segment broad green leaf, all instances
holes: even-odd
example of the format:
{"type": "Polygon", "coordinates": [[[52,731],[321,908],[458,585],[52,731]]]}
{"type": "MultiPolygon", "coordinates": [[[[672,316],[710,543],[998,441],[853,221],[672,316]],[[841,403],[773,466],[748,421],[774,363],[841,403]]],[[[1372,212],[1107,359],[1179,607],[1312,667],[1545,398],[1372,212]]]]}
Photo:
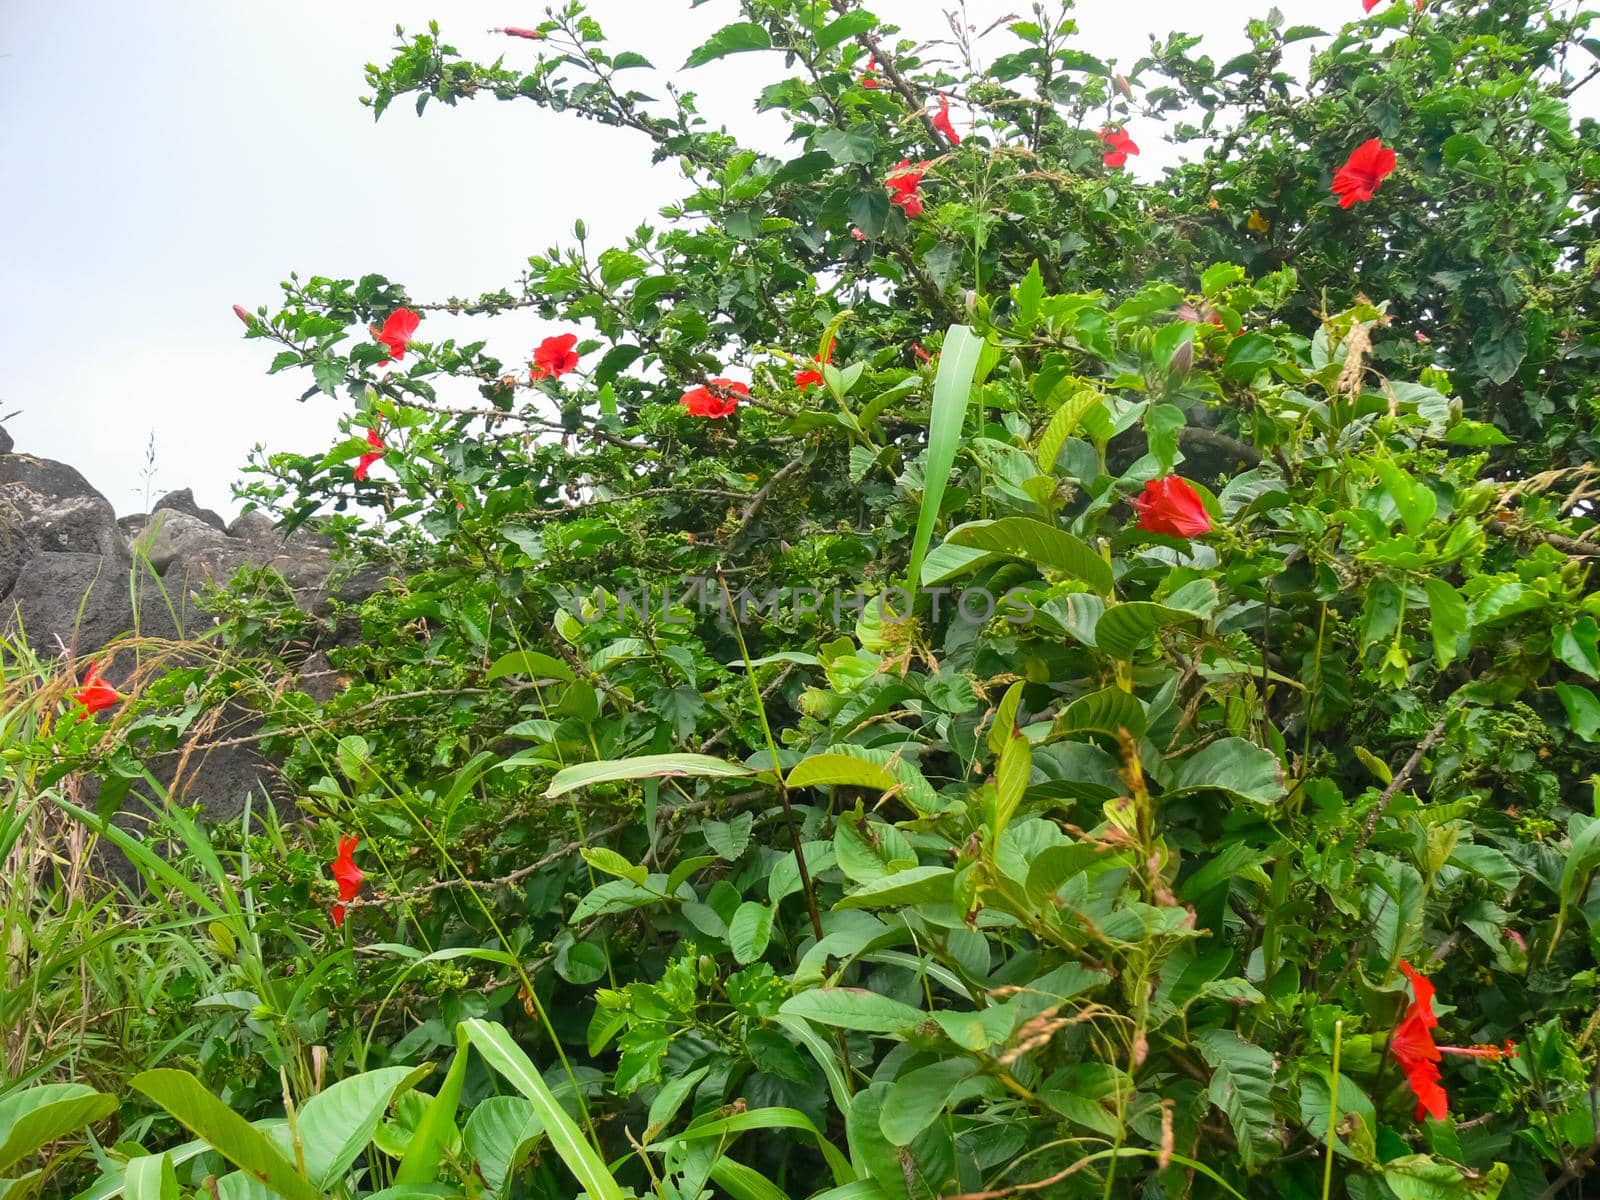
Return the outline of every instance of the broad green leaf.
{"type": "Polygon", "coordinates": [[[906,579],[906,591],[913,594],[921,577],[922,564],[933,535],[963,430],[973,385],[984,343],[965,325],[953,325],[947,331],[940,356],[931,409],[927,449],[923,467],[924,486],[906,579]]]}
{"type": "Polygon", "coordinates": [[[801,992],[784,1003],[779,1011],[786,1016],[806,1019],[823,1025],[868,1033],[902,1036],[929,1019],[926,1013],[882,994],[864,989],[835,987],[801,992]]]}
{"type": "Polygon", "coordinates": [[[973,1059],[954,1057],[911,1071],[897,1078],[884,1097],[879,1116],[880,1131],[895,1146],[907,1146],[942,1113],[956,1088],[976,1074],[979,1064],[973,1059]]]}
{"type": "Polygon", "coordinates": [[[732,1200],[790,1200],[785,1192],[760,1172],[720,1154],[711,1168],[710,1176],[732,1200]]]}
{"type": "Polygon", "coordinates": [[[1111,605],[1101,614],[1094,628],[1094,636],[1097,647],[1116,659],[1131,660],[1147,639],[1160,629],[1192,623],[1199,619],[1194,612],[1146,601],[1132,601],[1111,605]]]}
{"type": "Polygon", "coordinates": [[[632,864],[619,853],[604,847],[585,848],[580,849],[580,854],[586,863],[601,872],[640,885],[644,884],[649,874],[648,867],[632,864]]]}
{"type": "Polygon", "coordinates": [[[1024,517],[1006,517],[995,520],[970,522],[951,530],[946,539],[947,543],[1016,557],[1087,583],[1099,593],[1109,593],[1113,583],[1111,566],[1079,537],[1040,521],[1024,517]]]}
{"type": "Polygon", "coordinates": [[[429,1101],[417,1123],[396,1172],[394,1182],[403,1185],[428,1183],[435,1179],[438,1166],[457,1132],[456,1116],[466,1072],[468,1054],[465,1046],[458,1046],[438,1092],[429,1101]]]}
{"type": "Polygon", "coordinates": [[[1213,1070],[1208,1092],[1210,1098],[1227,1116],[1236,1138],[1241,1163],[1248,1169],[1264,1161],[1273,1151],[1271,1132],[1275,1119],[1271,1096],[1274,1074],[1273,1056],[1266,1050],[1243,1039],[1230,1029],[1208,1028],[1195,1033],[1194,1046],[1213,1070]]]}
{"type": "Polygon", "coordinates": [[[0,1171],[4,1171],[43,1147],[106,1117],[118,1109],[117,1098],[82,1084],[56,1083],[38,1085],[13,1092],[0,1099],[0,1171]]]}
{"type": "Polygon", "coordinates": [[[504,1198],[508,1193],[511,1179],[529,1159],[543,1129],[531,1102],[522,1096],[489,1096],[477,1102],[462,1131],[463,1143],[472,1156],[491,1196],[504,1198]]]}
{"type": "Polygon", "coordinates": [[[526,1055],[513,1041],[503,1025],[470,1018],[459,1025],[459,1036],[466,1038],[493,1068],[533,1103],[536,1117],[540,1120],[550,1140],[551,1146],[592,1200],[625,1200],[624,1193],[595,1149],[589,1144],[526,1055]]]}
{"type": "Polygon", "coordinates": [[[1115,736],[1123,729],[1136,738],[1142,738],[1146,730],[1146,715],[1143,703],[1134,695],[1118,687],[1111,687],[1083,696],[1069,704],[1057,717],[1052,734],[1067,734],[1086,731],[1100,732],[1115,736]]]}
{"type": "Polygon", "coordinates": [[[767,28],[755,22],[736,22],[722,28],[690,54],[684,65],[685,69],[697,67],[734,53],[771,48],[771,38],[767,28]]]}
{"type": "Polygon", "coordinates": [[[1036,457],[1039,470],[1051,473],[1067,439],[1073,435],[1088,412],[1102,403],[1103,395],[1095,388],[1083,384],[1069,395],[1058,407],[1039,438],[1036,457]]]}
{"type": "Polygon", "coordinates": [[[1385,490],[1394,502],[1408,531],[1414,535],[1422,533],[1432,519],[1437,507],[1437,498],[1432,490],[1399,467],[1391,463],[1380,461],[1373,464],[1385,490]]]}
{"type": "Polygon", "coordinates": [[[1454,587],[1445,580],[1431,576],[1424,581],[1429,603],[1429,617],[1436,664],[1442,670],[1458,657],[1465,646],[1468,632],[1468,609],[1465,601],[1454,587]]]}
{"type": "Polygon", "coordinates": [[[1044,294],[1044,282],[1039,263],[1035,258],[1024,278],[1013,288],[1014,324],[1019,332],[1025,334],[1032,329],[1038,318],[1040,307],[1044,294]]]}
{"type": "Polygon", "coordinates": [[[766,1130],[796,1130],[808,1135],[827,1162],[836,1184],[846,1184],[855,1178],[855,1173],[848,1162],[806,1115],[794,1109],[781,1107],[765,1107],[737,1113],[730,1116],[712,1116],[698,1120],[680,1133],[655,1143],[657,1149],[702,1139],[715,1139],[720,1143],[725,1139],[743,1132],[766,1130]]]}
{"type": "Polygon", "coordinates": [[[398,1095],[414,1086],[433,1069],[430,1064],[417,1068],[398,1066],[367,1072],[338,1081],[305,1102],[300,1108],[296,1124],[307,1177],[318,1188],[327,1192],[341,1182],[353,1162],[366,1148],[386,1111],[398,1095]]]}
{"type": "Polygon", "coordinates": [[[492,665],[485,679],[491,682],[507,676],[526,676],[536,678],[551,678],[570,682],[575,678],[570,666],[554,656],[534,651],[514,651],[503,656],[492,665]]]}
{"type": "Polygon", "coordinates": [[[1556,630],[1555,649],[1557,657],[1571,669],[1591,679],[1600,679],[1600,627],[1594,618],[1588,615],[1582,615],[1575,620],[1561,626],[1556,630]]]}
{"type": "Polygon", "coordinates": [[[1600,731],[1600,700],[1588,688],[1564,683],[1555,683],[1555,690],[1565,709],[1569,725],[1575,735],[1586,741],[1595,742],[1600,731]]]}
{"type": "Polygon", "coordinates": [[[1170,796],[1209,790],[1217,790],[1257,804],[1273,804],[1285,795],[1285,787],[1281,765],[1274,753],[1241,738],[1229,737],[1211,743],[1177,764],[1165,794],[1170,796]]]}
{"type": "Polygon", "coordinates": [[[179,1200],[180,1191],[175,1170],[170,1155],[162,1154],[138,1156],[128,1162],[123,1190],[126,1200],[179,1200]]]}
{"type": "Polygon", "coordinates": [[[322,1191],[308,1183],[272,1141],[212,1094],[189,1072],[162,1068],[141,1073],[129,1080],[131,1087],[149,1097],[235,1166],[266,1185],[286,1200],[319,1200],[322,1191]]]}
{"type": "Polygon", "coordinates": [[[685,753],[638,756],[634,758],[581,763],[564,769],[557,773],[544,794],[545,798],[552,799],[578,789],[602,783],[636,779],[682,777],[721,778],[747,777],[756,773],[749,767],[704,755],[685,753]]]}
{"type": "Polygon", "coordinates": [[[799,763],[792,769],[786,781],[786,786],[792,789],[808,787],[835,786],[861,787],[884,792],[897,788],[899,782],[887,768],[876,763],[841,754],[824,752],[810,756],[799,763]]]}
{"type": "Polygon", "coordinates": [[[846,13],[826,25],[815,33],[813,39],[817,48],[824,51],[829,50],[852,38],[869,31],[877,25],[877,18],[871,13],[865,10],[858,9],[846,13]]]}
{"type": "Polygon", "coordinates": [[[996,710],[995,716],[988,732],[987,741],[991,752],[997,755],[1001,754],[1016,732],[1015,727],[1016,718],[1026,681],[1019,680],[1008,688],[996,710]]]}
{"type": "Polygon", "coordinates": [[[914,867],[887,875],[862,885],[836,903],[834,907],[841,910],[903,906],[950,902],[954,894],[955,871],[947,867],[930,865],[914,867]]]}
{"type": "Polygon", "coordinates": [[[1509,1177],[1509,1167],[1504,1163],[1495,1163],[1485,1171],[1474,1171],[1418,1154],[1391,1159],[1383,1165],[1383,1180],[1400,1200],[1496,1200],[1509,1177]]]}
{"type": "Polygon", "coordinates": [[[765,952],[772,934],[774,911],[771,907],[756,901],[746,901],[741,904],[728,924],[728,942],[736,961],[743,966],[759,959],[765,952]]]}

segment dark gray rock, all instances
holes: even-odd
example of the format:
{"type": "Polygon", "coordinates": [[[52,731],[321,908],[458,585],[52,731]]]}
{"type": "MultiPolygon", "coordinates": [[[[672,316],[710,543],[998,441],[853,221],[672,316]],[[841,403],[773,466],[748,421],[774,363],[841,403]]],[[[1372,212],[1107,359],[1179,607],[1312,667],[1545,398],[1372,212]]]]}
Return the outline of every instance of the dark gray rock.
{"type": "Polygon", "coordinates": [[[14,446],[14,442],[11,436],[5,429],[3,425],[0,425],[0,454],[7,454],[12,452],[14,446]]]}
{"type": "Polygon", "coordinates": [[[265,514],[257,511],[252,511],[240,515],[227,527],[229,536],[255,545],[266,546],[282,546],[286,540],[279,531],[275,522],[265,514]]]}
{"type": "Polygon", "coordinates": [[[111,504],[74,469],[62,463],[14,453],[0,453],[0,596],[11,590],[22,566],[40,552],[85,553],[114,558],[126,551],[111,504]]]}
{"type": "Polygon", "coordinates": [[[42,658],[62,648],[75,655],[92,654],[121,636],[133,633],[160,638],[176,637],[189,614],[163,596],[157,580],[141,567],[136,574],[126,556],[47,551],[35,555],[20,568],[9,598],[0,606],[0,624],[8,636],[22,635],[42,658]]]}
{"type": "Polygon", "coordinates": [[[151,513],[149,520],[136,539],[133,547],[136,552],[148,558],[155,570],[162,572],[175,561],[209,550],[227,548],[230,540],[226,534],[201,519],[174,509],[159,509],[151,513]]]}
{"type": "Polygon", "coordinates": [[[201,508],[195,500],[191,489],[186,488],[164,494],[153,506],[152,513],[166,510],[179,512],[199,519],[220,532],[227,532],[227,523],[221,516],[212,510],[201,508]]]}

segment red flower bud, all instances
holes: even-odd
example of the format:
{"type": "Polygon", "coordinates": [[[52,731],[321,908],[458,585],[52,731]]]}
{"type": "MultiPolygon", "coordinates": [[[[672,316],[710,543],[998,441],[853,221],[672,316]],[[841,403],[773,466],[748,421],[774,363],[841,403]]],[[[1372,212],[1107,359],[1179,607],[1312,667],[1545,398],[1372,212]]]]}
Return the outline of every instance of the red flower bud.
{"type": "Polygon", "coordinates": [[[252,326],[253,319],[250,313],[240,305],[236,304],[232,306],[234,313],[239,320],[248,327],[252,326]]]}
{"type": "Polygon", "coordinates": [[[505,35],[532,40],[542,40],[545,35],[539,30],[515,27],[505,27],[494,31],[505,35]]]}

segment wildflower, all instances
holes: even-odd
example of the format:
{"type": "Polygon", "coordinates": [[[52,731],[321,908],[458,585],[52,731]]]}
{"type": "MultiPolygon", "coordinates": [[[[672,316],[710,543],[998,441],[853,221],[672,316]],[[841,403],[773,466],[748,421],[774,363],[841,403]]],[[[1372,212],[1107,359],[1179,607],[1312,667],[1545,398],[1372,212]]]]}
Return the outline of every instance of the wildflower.
{"type": "Polygon", "coordinates": [[[1108,127],[1101,130],[1100,139],[1108,148],[1103,157],[1103,164],[1109,168],[1124,168],[1129,155],[1139,155],[1141,151],[1124,129],[1108,127]]]}
{"type": "Polygon", "coordinates": [[[533,381],[548,378],[558,379],[564,374],[577,368],[581,356],[574,350],[578,339],[576,334],[569,333],[545,338],[536,350],[530,376],[533,381]]]}
{"type": "Polygon", "coordinates": [[[1517,1055],[1516,1044],[1508,1039],[1501,1046],[1479,1045],[1468,1047],[1437,1046],[1431,1032],[1439,1023],[1431,1005],[1435,994],[1434,984],[1403,960],[1399,965],[1412,987],[1414,999],[1391,1035],[1389,1047],[1417,1100],[1415,1118],[1420,1121],[1425,1115],[1441,1121],[1448,1115],[1448,1096],[1440,1081],[1439,1064],[1444,1054],[1497,1061],[1517,1055]]]}
{"type": "Polygon", "coordinates": [[[852,227],[850,233],[853,239],[859,242],[863,242],[867,239],[865,233],[858,227],[852,227]]]}
{"type": "Polygon", "coordinates": [[[1373,137],[1355,149],[1347,161],[1334,175],[1330,191],[1340,197],[1340,207],[1348,209],[1356,203],[1370,201],[1383,180],[1395,169],[1397,157],[1394,151],[1383,146],[1379,139],[1373,137]]]}
{"type": "Polygon", "coordinates": [[[371,327],[373,338],[388,348],[390,358],[397,361],[403,360],[410,340],[417,330],[421,318],[410,310],[402,307],[394,311],[386,320],[381,330],[375,326],[371,327]]]}
{"type": "Polygon", "coordinates": [[[859,81],[863,87],[870,89],[876,89],[882,86],[877,77],[877,64],[875,54],[871,54],[865,71],[859,81]]]}
{"type": "Polygon", "coordinates": [[[1142,494],[1131,501],[1138,515],[1138,525],[1142,530],[1184,538],[1193,538],[1210,532],[1212,524],[1199,495],[1187,481],[1175,475],[1147,481],[1142,494]]]}
{"type": "Polygon", "coordinates": [[[93,715],[118,703],[121,698],[120,694],[99,675],[97,662],[91,661],[86,669],[83,685],[74,694],[74,698],[81,707],[77,720],[82,721],[93,715]]]}
{"type": "MultiPolygon", "coordinates": [[[[795,373],[794,382],[797,389],[803,393],[811,387],[820,385],[826,382],[821,371],[808,367],[799,370],[795,373]]],[[[813,358],[817,364],[831,364],[834,348],[834,341],[830,338],[824,351],[813,358]]]]}
{"type": "Polygon", "coordinates": [[[340,835],[338,842],[338,854],[330,866],[330,871],[338,885],[339,903],[334,904],[331,911],[332,920],[336,927],[341,927],[344,921],[346,904],[358,896],[364,880],[364,874],[354,862],[353,852],[359,844],[359,837],[340,835]]]}
{"type": "Polygon", "coordinates": [[[1431,343],[1431,337],[1417,329],[1414,333],[1414,340],[1419,345],[1426,345],[1431,343]]]}
{"type": "Polygon", "coordinates": [[[376,428],[369,428],[367,435],[367,443],[372,449],[368,452],[361,455],[354,471],[354,478],[358,481],[366,481],[370,467],[385,455],[386,449],[376,428]]]}
{"type": "Polygon", "coordinates": [[[920,361],[927,362],[932,361],[932,357],[919,343],[914,341],[911,345],[912,351],[920,361]]]}
{"type": "Polygon", "coordinates": [[[1270,231],[1272,222],[1268,219],[1258,210],[1253,210],[1246,222],[1247,227],[1250,231],[1264,235],[1270,231]]]}
{"type": "Polygon", "coordinates": [[[748,386],[739,382],[723,378],[716,378],[683,393],[679,401],[691,415],[714,419],[725,418],[736,411],[740,397],[748,398],[750,394],[748,386]]]}
{"type": "Polygon", "coordinates": [[[948,97],[941,92],[938,99],[938,110],[932,121],[933,126],[947,138],[952,146],[959,146],[962,140],[953,125],[950,115],[950,103],[948,97]]]}
{"type": "Polygon", "coordinates": [[[890,203],[901,208],[907,217],[914,219],[923,213],[923,203],[919,193],[920,182],[925,174],[925,164],[912,165],[908,159],[903,159],[898,166],[896,173],[887,177],[886,184],[891,193],[890,203]]]}

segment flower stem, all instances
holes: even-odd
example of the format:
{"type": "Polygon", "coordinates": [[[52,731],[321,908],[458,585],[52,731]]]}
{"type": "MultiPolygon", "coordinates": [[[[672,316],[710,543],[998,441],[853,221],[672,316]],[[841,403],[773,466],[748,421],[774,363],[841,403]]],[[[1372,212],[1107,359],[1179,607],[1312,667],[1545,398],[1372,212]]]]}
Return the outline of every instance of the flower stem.
{"type": "Polygon", "coordinates": [[[1335,1022],[1331,1071],[1329,1080],[1330,1096],[1325,1164],[1322,1191],[1322,1200],[1329,1200],[1338,1114],[1338,1090],[1340,1074],[1340,1059],[1342,1039],[1342,1019],[1335,1022]]]}

